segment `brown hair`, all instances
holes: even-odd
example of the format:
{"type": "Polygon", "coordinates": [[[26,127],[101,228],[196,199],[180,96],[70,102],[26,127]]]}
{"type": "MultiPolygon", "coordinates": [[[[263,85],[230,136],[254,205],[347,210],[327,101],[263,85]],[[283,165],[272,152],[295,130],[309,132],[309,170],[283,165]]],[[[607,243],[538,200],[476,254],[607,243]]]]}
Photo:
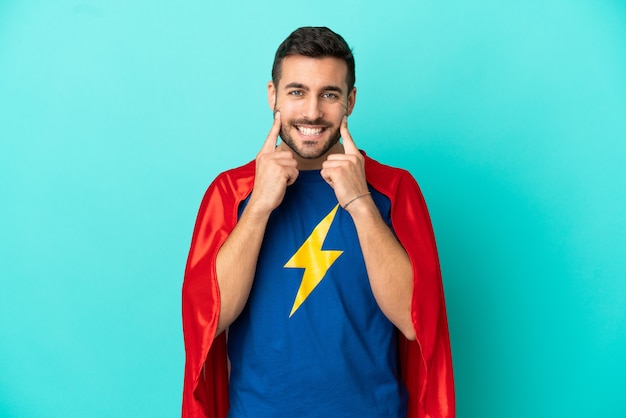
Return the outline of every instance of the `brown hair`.
{"type": "Polygon", "coordinates": [[[314,58],[332,57],[341,59],[345,61],[348,68],[346,81],[348,86],[348,93],[351,92],[355,84],[355,63],[352,51],[347,43],[342,36],[325,27],[300,27],[293,32],[281,43],[276,52],[272,69],[272,80],[275,86],[281,77],[282,62],[284,58],[290,55],[301,55],[314,58]]]}

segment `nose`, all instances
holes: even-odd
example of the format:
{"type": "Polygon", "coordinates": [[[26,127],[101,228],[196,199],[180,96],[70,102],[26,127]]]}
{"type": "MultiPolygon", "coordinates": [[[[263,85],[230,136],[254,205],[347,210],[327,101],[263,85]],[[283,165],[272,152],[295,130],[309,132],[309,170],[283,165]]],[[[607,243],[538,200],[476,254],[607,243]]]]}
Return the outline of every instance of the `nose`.
{"type": "Polygon", "coordinates": [[[304,102],[302,108],[302,116],[307,119],[312,121],[314,120],[321,119],[323,116],[322,104],[318,97],[314,96],[315,95],[310,95],[304,102]]]}

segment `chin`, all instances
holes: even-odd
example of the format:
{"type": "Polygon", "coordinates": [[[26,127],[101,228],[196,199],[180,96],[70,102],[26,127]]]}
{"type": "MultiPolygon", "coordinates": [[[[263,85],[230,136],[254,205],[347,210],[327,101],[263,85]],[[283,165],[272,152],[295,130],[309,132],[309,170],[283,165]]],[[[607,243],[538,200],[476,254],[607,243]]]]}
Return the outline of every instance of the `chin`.
{"type": "Polygon", "coordinates": [[[280,136],[283,142],[300,158],[313,160],[323,156],[333,147],[339,142],[340,137],[339,130],[331,134],[332,136],[325,140],[314,140],[308,141],[304,139],[296,143],[291,135],[287,134],[283,131],[280,132],[280,136]]]}
{"type": "Polygon", "coordinates": [[[316,143],[318,142],[308,145],[307,145],[305,140],[300,146],[293,146],[293,144],[287,143],[288,146],[300,157],[306,159],[317,159],[323,156],[328,153],[331,148],[338,142],[338,139],[332,139],[322,144],[316,143]]]}

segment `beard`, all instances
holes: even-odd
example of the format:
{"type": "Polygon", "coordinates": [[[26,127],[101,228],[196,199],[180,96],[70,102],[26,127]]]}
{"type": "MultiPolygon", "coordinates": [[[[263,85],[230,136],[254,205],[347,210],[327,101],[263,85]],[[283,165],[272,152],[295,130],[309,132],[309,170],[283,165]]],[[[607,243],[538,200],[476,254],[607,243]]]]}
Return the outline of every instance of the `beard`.
{"type": "Polygon", "coordinates": [[[283,142],[298,156],[304,159],[315,159],[319,158],[328,152],[339,140],[341,136],[340,131],[338,127],[331,130],[332,125],[324,120],[319,119],[314,121],[300,120],[291,120],[287,126],[282,126],[280,130],[280,136],[283,142]],[[319,147],[319,141],[310,141],[304,140],[300,146],[297,145],[289,133],[288,129],[297,129],[295,125],[309,125],[324,126],[326,131],[330,132],[330,135],[326,141],[319,147]]]}

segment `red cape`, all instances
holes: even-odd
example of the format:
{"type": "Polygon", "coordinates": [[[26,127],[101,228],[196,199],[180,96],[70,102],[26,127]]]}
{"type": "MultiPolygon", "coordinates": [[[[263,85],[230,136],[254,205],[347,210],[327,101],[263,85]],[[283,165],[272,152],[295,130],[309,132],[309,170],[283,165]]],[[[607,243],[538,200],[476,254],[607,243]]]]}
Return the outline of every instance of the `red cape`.
{"type": "MultiPolygon", "coordinates": [[[[368,183],[390,199],[392,225],[398,238],[409,255],[413,268],[414,284],[412,302],[412,318],[417,340],[408,342],[399,332],[401,373],[409,395],[407,418],[454,418],[455,404],[452,365],[446,311],[440,269],[434,236],[426,205],[417,183],[407,171],[383,165],[365,155],[365,170],[368,183]]],[[[254,180],[255,166],[254,161],[243,166],[220,174],[209,187],[201,204],[195,226],[185,272],[182,294],[182,312],[184,339],[186,354],[182,412],[182,418],[226,418],[228,410],[228,373],[225,332],[215,338],[220,308],[220,299],[215,267],[217,252],[235,226],[238,219],[238,206],[251,192],[254,180]]]]}

